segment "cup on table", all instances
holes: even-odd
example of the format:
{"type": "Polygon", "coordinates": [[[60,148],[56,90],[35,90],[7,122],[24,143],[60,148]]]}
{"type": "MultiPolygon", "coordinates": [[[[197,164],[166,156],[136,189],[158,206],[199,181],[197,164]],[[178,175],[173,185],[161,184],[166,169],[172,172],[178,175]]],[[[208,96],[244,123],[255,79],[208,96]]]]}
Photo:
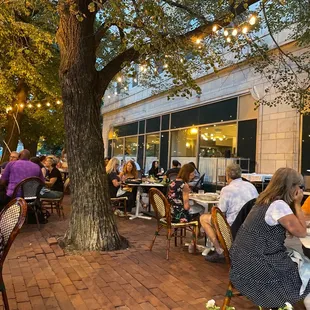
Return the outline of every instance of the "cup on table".
{"type": "Polygon", "coordinates": [[[198,190],[198,194],[201,195],[205,194],[204,193],[204,190],[198,190]]]}

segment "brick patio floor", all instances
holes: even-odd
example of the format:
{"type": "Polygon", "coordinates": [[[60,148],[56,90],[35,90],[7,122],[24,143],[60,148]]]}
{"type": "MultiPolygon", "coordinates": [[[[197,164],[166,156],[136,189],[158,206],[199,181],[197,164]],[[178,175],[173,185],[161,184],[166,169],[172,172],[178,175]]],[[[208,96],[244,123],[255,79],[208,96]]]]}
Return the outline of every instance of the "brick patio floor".
{"type": "MultiPolygon", "coordinates": [[[[158,236],[152,252],[147,250],[154,233],[155,221],[136,219],[132,221],[122,218],[118,220],[119,232],[130,240],[130,248],[126,250],[113,252],[101,252],[65,253],[57,244],[51,245],[47,242],[48,238],[62,235],[65,231],[68,224],[68,216],[70,212],[69,197],[65,196],[65,204],[66,220],[59,220],[55,214],[50,217],[48,224],[43,225],[39,232],[34,225],[25,225],[21,232],[16,239],[6,260],[3,272],[11,309],[19,309],[23,310],[32,309],[61,309],[65,310],[78,309],[117,309],[121,310],[182,309],[205,309],[205,303],[210,299],[215,299],[220,306],[221,304],[228,280],[228,270],[225,264],[214,264],[205,262],[202,256],[189,254],[185,247],[174,247],[172,242],[170,261],[165,260],[165,240],[164,236],[158,236]]],[[[258,309],[244,297],[232,298],[232,304],[237,310],[248,309],[258,309]]],[[[0,309],[3,309],[1,297],[0,309]]]]}

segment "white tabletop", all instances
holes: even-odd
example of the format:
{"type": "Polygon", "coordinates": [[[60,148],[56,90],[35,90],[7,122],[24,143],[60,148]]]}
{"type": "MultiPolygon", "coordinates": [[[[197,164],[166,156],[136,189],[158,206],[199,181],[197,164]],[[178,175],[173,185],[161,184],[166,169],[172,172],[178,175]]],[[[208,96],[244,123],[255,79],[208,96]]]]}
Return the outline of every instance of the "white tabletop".
{"type": "Polygon", "coordinates": [[[130,183],[126,183],[126,185],[134,187],[142,186],[143,187],[163,187],[166,186],[161,183],[142,183],[138,184],[130,183]]]}
{"type": "Polygon", "coordinates": [[[304,191],[303,194],[307,196],[310,196],[310,192],[304,191]]]}
{"type": "Polygon", "coordinates": [[[310,236],[307,236],[303,238],[299,238],[304,247],[309,248],[310,248],[310,236]]]}
{"type": "MultiPolygon", "coordinates": [[[[189,197],[189,199],[194,201],[196,202],[202,206],[206,208],[208,208],[208,205],[211,204],[218,204],[219,202],[219,200],[211,200],[199,199],[196,194],[190,194],[189,197]]],[[[208,196],[208,193],[205,193],[206,196],[208,196]]],[[[216,196],[216,193],[209,193],[211,194],[215,194],[216,196]]]]}

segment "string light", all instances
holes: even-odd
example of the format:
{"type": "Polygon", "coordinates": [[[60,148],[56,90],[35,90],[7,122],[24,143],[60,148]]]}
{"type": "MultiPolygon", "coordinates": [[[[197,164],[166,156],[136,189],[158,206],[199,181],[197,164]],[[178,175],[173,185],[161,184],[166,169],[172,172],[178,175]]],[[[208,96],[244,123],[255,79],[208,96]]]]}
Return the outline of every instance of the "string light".
{"type": "Polygon", "coordinates": [[[122,82],[122,78],[120,77],[118,77],[117,80],[118,82],[122,82]]]}
{"type": "Polygon", "coordinates": [[[61,102],[62,101],[58,100],[57,99],[56,104],[60,105],[58,104],[61,104],[61,102]]]}
{"type": "Polygon", "coordinates": [[[238,34],[238,30],[237,29],[233,29],[232,34],[234,36],[236,36],[238,34]]]}
{"type": "Polygon", "coordinates": [[[229,44],[231,42],[231,38],[229,37],[228,36],[226,40],[229,44]]]}
{"type": "Polygon", "coordinates": [[[168,68],[168,64],[164,64],[163,68],[164,66],[164,68],[168,68]]]}
{"type": "Polygon", "coordinates": [[[229,34],[230,33],[226,30],[224,30],[224,36],[228,36],[229,34]]]}
{"type": "Polygon", "coordinates": [[[111,97],[109,94],[108,96],[109,100],[111,97]]]}
{"type": "Polygon", "coordinates": [[[218,30],[218,26],[216,25],[215,24],[212,28],[212,31],[215,32],[218,30]]]}
{"type": "Polygon", "coordinates": [[[250,25],[254,25],[255,24],[257,19],[255,15],[251,15],[250,20],[249,18],[249,23],[250,25]]]}
{"type": "Polygon", "coordinates": [[[133,81],[136,83],[137,83],[137,79],[135,77],[133,81]]]}
{"type": "Polygon", "coordinates": [[[19,104],[20,108],[23,108],[24,106],[24,104],[19,104]]]}
{"type": "Polygon", "coordinates": [[[196,42],[196,44],[200,44],[201,43],[201,39],[197,39],[196,42]]]}
{"type": "Polygon", "coordinates": [[[29,103],[27,107],[30,108],[32,108],[33,107],[31,103],[29,103]]]}
{"type": "Polygon", "coordinates": [[[41,106],[40,102],[39,104],[38,102],[37,107],[40,108],[41,106]]]}
{"type": "Polygon", "coordinates": [[[47,107],[50,107],[51,104],[48,102],[46,104],[47,107]]]}
{"type": "Polygon", "coordinates": [[[248,32],[248,27],[246,26],[245,25],[242,29],[242,33],[245,34],[248,32]]]}

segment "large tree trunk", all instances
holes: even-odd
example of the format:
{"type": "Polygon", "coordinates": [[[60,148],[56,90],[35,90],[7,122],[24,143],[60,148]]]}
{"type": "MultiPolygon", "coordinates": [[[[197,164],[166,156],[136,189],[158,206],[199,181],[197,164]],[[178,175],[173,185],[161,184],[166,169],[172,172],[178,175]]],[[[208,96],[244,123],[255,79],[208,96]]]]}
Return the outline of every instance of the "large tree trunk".
{"type": "Polygon", "coordinates": [[[9,161],[9,156],[11,151],[16,151],[19,139],[20,132],[19,127],[23,114],[24,105],[26,104],[27,96],[27,88],[25,84],[21,81],[17,89],[16,98],[12,105],[12,110],[8,112],[8,117],[5,136],[3,146],[4,148],[2,157],[1,162],[9,161]]]}
{"type": "Polygon", "coordinates": [[[93,32],[93,26],[95,14],[88,11],[87,6],[90,1],[80,0],[78,8],[87,17],[81,22],[63,6],[60,10],[60,24],[57,37],[61,52],[60,78],[64,105],[64,115],[66,135],[66,143],[72,198],[72,212],[69,227],[64,239],[65,244],[79,250],[116,250],[126,247],[128,242],[119,235],[110,203],[109,189],[104,166],[104,150],[100,124],[100,111],[101,97],[96,92],[95,87],[98,75],[95,69],[95,42],[93,32]]]}
{"type": "Polygon", "coordinates": [[[23,138],[22,141],[23,144],[25,149],[29,150],[30,153],[32,157],[35,157],[37,152],[38,143],[39,139],[35,140],[31,140],[26,138],[23,138]]]}

